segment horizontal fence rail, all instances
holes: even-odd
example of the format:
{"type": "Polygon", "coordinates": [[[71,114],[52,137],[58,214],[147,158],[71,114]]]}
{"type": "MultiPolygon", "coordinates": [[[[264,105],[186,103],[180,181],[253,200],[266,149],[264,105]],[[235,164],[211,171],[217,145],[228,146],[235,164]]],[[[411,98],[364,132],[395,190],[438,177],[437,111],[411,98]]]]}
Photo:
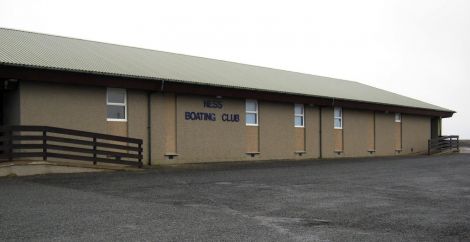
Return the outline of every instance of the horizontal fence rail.
{"type": "Polygon", "coordinates": [[[69,159],[74,160],[90,161],[97,165],[97,162],[122,164],[142,167],[142,154],[143,150],[142,145],[142,139],[131,138],[76,130],[45,126],[2,126],[0,129],[0,161],[9,161],[20,158],[41,158],[46,161],[49,158],[69,159]]]}
{"type": "Polygon", "coordinates": [[[453,135],[449,136],[441,136],[437,138],[431,139],[428,140],[428,155],[445,151],[459,151],[459,136],[457,135],[453,135]]]}

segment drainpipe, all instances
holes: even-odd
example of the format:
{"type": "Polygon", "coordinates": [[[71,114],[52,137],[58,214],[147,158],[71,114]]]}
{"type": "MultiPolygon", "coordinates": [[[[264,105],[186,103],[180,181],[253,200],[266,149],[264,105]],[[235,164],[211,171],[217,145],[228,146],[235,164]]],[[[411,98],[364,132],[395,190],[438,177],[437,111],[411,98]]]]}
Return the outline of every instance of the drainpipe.
{"type": "Polygon", "coordinates": [[[147,116],[148,114],[147,121],[148,144],[148,148],[147,146],[148,154],[148,163],[149,167],[151,165],[152,157],[151,140],[152,142],[151,129],[151,97],[152,93],[150,90],[147,94],[147,116]]]}
{"type": "Polygon", "coordinates": [[[319,158],[322,159],[322,108],[323,107],[319,106],[319,158]]]}
{"type": "MultiPolygon", "coordinates": [[[[152,144],[151,125],[152,121],[151,102],[151,97],[154,92],[153,91],[149,91],[147,94],[147,112],[148,116],[147,121],[147,126],[148,144],[148,148],[147,146],[148,154],[148,164],[150,167],[152,160],[152,144]]],[[[163,92],[164,88],[164,80],[162,80],[160,91],[163,92]]]]}

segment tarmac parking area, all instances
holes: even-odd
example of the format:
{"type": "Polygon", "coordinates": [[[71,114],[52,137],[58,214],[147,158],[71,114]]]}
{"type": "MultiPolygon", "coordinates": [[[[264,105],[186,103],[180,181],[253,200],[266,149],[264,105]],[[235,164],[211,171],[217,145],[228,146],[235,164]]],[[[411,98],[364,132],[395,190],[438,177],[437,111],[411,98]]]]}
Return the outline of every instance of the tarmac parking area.
{"type": "Polygon", "coordinates": [[[189,241],[384,241],[470,241],[470,154],[452,154],[452,155],[367,159],[353,159],[310,161],[290,161],[250,164],[206,165],[147,170],[142,172],[89,173],[0,178],[0,241],[78,241],[89,240],[112,241],[189,241]]]}

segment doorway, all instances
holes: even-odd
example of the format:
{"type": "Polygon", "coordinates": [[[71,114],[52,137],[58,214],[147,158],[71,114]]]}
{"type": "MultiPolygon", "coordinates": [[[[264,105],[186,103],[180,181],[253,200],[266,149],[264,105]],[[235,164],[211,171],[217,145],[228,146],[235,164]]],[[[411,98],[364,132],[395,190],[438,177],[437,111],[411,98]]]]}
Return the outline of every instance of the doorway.
{"type": "Polygon", "coordinates": [[[441,120],[443,120],[439,117],[435,117],[431,119],[431,139],[437,138],[442,135],[441,132],[441,120]]]}

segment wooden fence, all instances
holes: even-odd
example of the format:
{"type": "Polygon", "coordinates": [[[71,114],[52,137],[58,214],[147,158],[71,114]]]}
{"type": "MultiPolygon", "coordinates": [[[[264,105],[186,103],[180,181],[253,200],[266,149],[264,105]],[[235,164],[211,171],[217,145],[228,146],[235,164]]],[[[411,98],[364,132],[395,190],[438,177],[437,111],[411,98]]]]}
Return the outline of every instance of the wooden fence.
{"type": "Polygon", "coordinates": [[[440,136],[440,137],[428,140],[428,155],[445,151],[459,151],[459,136],[455,135],[450,135],[452,136],[440,136]]]}
{"type": "Polygon", "coordinates": [[[131,138],[76,130],[45,126],[2,126],[0,129],[0,161],[9,161],[24,158],[39,158],[43,160],[50,158],[90,161],[97,165],[97,162],[122,164],[142,167],[142,139],[131,138]]]}

